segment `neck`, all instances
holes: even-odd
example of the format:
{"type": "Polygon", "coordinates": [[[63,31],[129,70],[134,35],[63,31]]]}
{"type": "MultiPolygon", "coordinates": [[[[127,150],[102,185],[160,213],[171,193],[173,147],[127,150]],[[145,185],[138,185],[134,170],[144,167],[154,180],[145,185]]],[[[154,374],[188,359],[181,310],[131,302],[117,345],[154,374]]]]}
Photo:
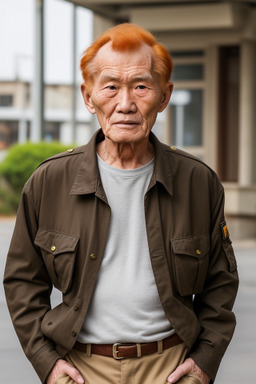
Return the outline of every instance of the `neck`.
{"type": "Polygon", "coordinates": [[[110,165],[118,168],[125,169],[133,169],[138,168],[148,163],[154,156],[154,150],[153,146],[149,141],[149,140],[141,142],[133,143],[116,143],[105,137],[105,140],[99,143],[97,147],[97,152],[101,159],[110,165]]]}

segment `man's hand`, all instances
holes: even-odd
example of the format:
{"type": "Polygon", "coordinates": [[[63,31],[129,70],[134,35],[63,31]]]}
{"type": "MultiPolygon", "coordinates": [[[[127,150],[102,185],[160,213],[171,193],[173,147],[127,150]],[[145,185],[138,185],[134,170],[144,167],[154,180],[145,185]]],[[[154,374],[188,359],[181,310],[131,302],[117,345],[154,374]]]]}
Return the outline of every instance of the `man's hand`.
{"type": "Polygon", "coordinates": [[[62,359],[59,359],[54,366],[47,379],[46,384],[54,384],[55,380],[63,374],[65,374],[69,376],[78,384],[84,384],[85,382],[79,371],[76,368],[66,361],[62,359]]]}
{"type": "Polygon", "coordinates": [[[191,358],[189,358],[184,361],[184,363],[177,367],[177,369],[167,378],[168,383],[176,383],[179,379],[187,374],[191,373],[195,373],[201,380],[203,384],[209,384],[210,380],[209,376],[201,369],[199,368],[191,358]]]}

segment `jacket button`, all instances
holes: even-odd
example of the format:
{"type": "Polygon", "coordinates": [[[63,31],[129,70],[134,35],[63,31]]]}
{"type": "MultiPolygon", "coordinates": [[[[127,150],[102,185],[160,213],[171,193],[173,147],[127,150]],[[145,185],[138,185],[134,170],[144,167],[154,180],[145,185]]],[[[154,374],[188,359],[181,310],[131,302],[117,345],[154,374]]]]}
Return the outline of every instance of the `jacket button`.
{"type": "Polygon", "coordinates": [[[79,307],[78,305],[74,305],[73,310],[76,311],[80,308],[79,307]]]}
{"type": "Polygon", "coordinates": [[[91,253],[90,256],[89,256],[91,260],[96,260],[97,256],[93,253],[91,253]]]}
{"type": "Polygon", "coordinates": [[[72,331],[72,337],[76,337],[77,335],[78,334],[74,331],[72,331]]]}
{"type": "Polygon", "coordinates": [[[201,251],[198,249],[197,248],[196,253],[199,255],[201,255],[201,251]]]}
{"type": "Polygon", "coordinates": [[[51,248],[51,251],[55,251],[56,250],[56,246],[53,245],[51,248]]]}

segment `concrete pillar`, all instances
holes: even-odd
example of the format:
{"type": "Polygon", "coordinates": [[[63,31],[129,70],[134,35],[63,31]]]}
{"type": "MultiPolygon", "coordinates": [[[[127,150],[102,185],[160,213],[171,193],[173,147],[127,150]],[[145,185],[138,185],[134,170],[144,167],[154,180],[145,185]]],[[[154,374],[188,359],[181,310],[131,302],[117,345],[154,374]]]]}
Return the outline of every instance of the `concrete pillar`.
{"type": "Polygon", "coordinates": [[[18,143],[20,144],[24,144],[27,140],[27,121],[25,119],[21,119],[20,121],[19,119],[18,130],[18,143]]]}
{"type": "Polygon", "coordinates": [[[216,45],[210,45],[206,50],[205,76],[206,86],[204,90],[204,96],[205,104],[204,102],[203,131],[203,137],[205,152],[205,157],[204,159],[208,165],[212,167],[215,170],[217,170],[218,154],[218,111],[219,73],[219,47],[216,45]]]}
{"type": "Polygon", "coordinates": [[[254,112],[255,88],[256,81],[255,68],[255,43],[252,41],[243,41],[241,44],[240,76],[240,106],[239,137],[239,176],[238,181],[241,186],[250,186],[253,182],[253,160],[254,124],[255,116],[254,112]]]}
{"type": "Polygon", "coordinates": [[[59,135],[59,140],[62,144],[67,145],[71,145],[75,143],[75,139],[73,137],[73,133],[71,128],[71,124],[68,122],[66,123],[64,123],[60,124],[59,135]]]}
{"type": "Polygon", "coordinates": [[[104,32],[115,25],[113,21],[109,19],[103,17],[96,14],[94,14],[93,17],[93,38],[94,40],[97,38],[104,32]]]}
{"type": "Polygon", "coordinates": [[[168,145],[172,145],[172,135],[171,126],[172,128],[171,119],[171,110],[170,103],[161,114],[163,123],[163,137],[162,141],[168,145]]]}
{"type": "MultiPolygon", "coordinates": [[[[115,24],[111,19],[107,18],[105,18],[99,15],[94,13],[93,16],[93,40],[95,40],[104,32],[108,29],[114,26],[115,24]]],[[[96,131],[96,130],[100,128],[96,115],[92,115],[91,125],[92,129],[92,133],[96,131]]]]}
{"type": "Polygon", "coordinates": [[[72,143],[75,143],[76,137],[76,120],[77,98],[77,84],[76,80],[77,72],[77,6],[73,4],[73,28],[72,32],[73,38],[73,49],[72,56],[73,60],[72,67],[73,65],[72,72],[72,108],[71,112],[72,118],[71,122],[72,132],[72,143]]]}
{"type": "Polygon", "coordinates": [[[31,127],[30,138],[31,142],[37,142],[43,139],[44,113],[44,0],[34,0],[35,14],[34,28],[35,28],[34,55],[34,59],[35,67],[33,85],[33,98],[32,102],[33,110],[33,119],[31,127]]]}

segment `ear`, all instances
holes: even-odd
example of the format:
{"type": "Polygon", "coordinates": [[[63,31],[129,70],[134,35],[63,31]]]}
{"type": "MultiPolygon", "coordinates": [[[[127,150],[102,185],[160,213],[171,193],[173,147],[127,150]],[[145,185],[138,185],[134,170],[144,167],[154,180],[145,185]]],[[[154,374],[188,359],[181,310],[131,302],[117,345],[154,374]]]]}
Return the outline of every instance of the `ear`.
{"type": "Polygon", "coordinates": [[[162,96],[162,100],[159,107],[159,112],[162,112],[167,106],[169,102],[171,95],[173,91],[173,88],[174,86],[172,82],[168,82],[166,86],[162,96]]]}
{"type": "Polygon", "coordinates": [[[86,106],[88,110],[91,114],[95,114],[96,112],[89,93],[86,88],[85,83],[81,84],[81,92],[86,106]]]}

